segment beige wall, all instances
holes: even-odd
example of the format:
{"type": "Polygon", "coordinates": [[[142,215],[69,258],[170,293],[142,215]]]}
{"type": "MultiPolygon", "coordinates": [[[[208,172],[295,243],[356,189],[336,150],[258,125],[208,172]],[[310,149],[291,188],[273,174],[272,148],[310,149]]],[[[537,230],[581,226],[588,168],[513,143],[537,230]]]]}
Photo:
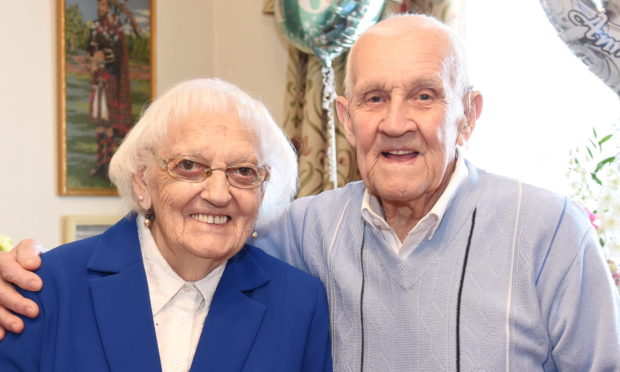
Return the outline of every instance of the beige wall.
{"type": "MultiPolygon", "coordinates": [[[[57,172],[56,147],[56,0],[21,0],[17,1],[0,1],[0,14],[6,15],[0,25],[0,156],[0,234],[6,234],[17,240],[29,237],[37,237],[47,249],[60,244],[62,215],[117,214],[123,211],[118,197],[59,197],[56,192],[57,172]]],[[[262,0],[237,1],[221,0],[156,0],[157,18],[157,91],[162,92],[178,81],[201,76],[216,76],[233,82],[262,99],[271,110],[278,121],[282,121],[287,47],[277,34],[272,15],[261,14],[262,0]]]]}

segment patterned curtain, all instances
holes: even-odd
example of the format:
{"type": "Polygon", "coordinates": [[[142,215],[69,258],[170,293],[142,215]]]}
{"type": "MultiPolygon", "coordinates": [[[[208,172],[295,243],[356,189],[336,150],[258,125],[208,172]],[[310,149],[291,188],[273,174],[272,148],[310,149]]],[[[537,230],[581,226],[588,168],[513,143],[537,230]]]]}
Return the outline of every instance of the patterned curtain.
{"type": "MultiPolygon", "coordinates": [[[[285,119],[283,127],[296,148],[298,156],[300,188],[297,196],[304,196],[316,194],[324,190],[333,188],[329,178],[329,168],[327,156],[328,140],[326,116],[322,108],[322,92],[323,88],[321,71],[322,65],[318,58],[300,51],[294,47],[290,45],[287,77],[285,119]]],[[[341,186],[350,181],[358,178],[354,149],[348,143],[341,129],[341,124],[335,117],[337,158],[338,166],[338,185],[341,186]]],[[[343,83],[345,60],[346,56],[341,56],[333,61],[337,94],[343,94],[343,83]]]]}
{"type": "Polygon", "coordinates": [[[463,34],[465,30],[465,25],[463,12],[465,0],[401,0],[401,12],[426,14],[434,17],[449,25],[459,33],[463,34]]]}
{"type": "MultiPolygon", "coordinates": [[[[285,119],[283,127],[293,143],[298,153],[300,188],[297,197],[316,194],[334,187],[329,179],[329,168],[327,156],[328,140],[326,115],[321,106],[322,100],[322,84],[321,63],[315,56],[304,53],[290,45],[287,72],[287,83],[285,97],[285,119]]],[[[466,0],[387,0],[383,14],[383,18],[390,15],[404,12],[429,14],[445,22],[462,31],[462,23],[457,15],[461,9],[460,4],[466,0]]],[[[342,130],[342,125],[333,111],[336,124],[336,134],[338,187],[351,181],[358,180],[359,176],[354,149],[348,143],[342,130]]],[[[337,94],[342,95],[344,91],[343,84],[346,54],[333,61],[337,94]]]]}

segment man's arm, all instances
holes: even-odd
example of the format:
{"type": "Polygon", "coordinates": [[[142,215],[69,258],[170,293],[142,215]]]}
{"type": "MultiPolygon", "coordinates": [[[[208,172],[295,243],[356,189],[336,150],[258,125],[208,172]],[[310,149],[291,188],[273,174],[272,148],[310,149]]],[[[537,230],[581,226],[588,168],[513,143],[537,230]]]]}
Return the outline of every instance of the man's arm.
{"type": "Polygon", "coordinates": [[[555,247],[581,245],[574,255],[568,253],[576,251],[559,249],[551,252],[548,263],[557,263],[563,261],[558,259],[557,254],[564,254],[568,260],[568,266],[555,267],[548,265],[547,272],[542,274],[539,283],[542,293],[541,304],[548,317],[548,331],[553,345],[551,353],[557,367],[562,371],[585,370],[601,371],[606,370],[615,370],[620,364],[620,299],[613,284],[610,274],[593,230],[588,231],[580,240],[576,235],[562,233],[567,228],[577,230],[575,226],[561,226],[556,239],[555,247]]]}
{"type": "Polygon", "coordinates": [[[257,229],[258,236],[249,243],[261,249],[267,253],[292,265],[306,272],[311,273],[302,252],[302,245],[303,225],[307,206],[312,197],[306,197],[294,201],[287,210],[278,218],[267,225],[257,229]]]}
{"type": "Polygon", "coordinates": [[[41,260],[38,255],[40,244],[35,240],[28,239],[21,241],[11,252],[0,252],[0,340],[4,339],[7,330],[16,333],[22,333],[24,326],[23,320],[12,313],[15,312],[33,318],[37,316],[39,312],[38,306],[31,300],[25,298],[14,289],[13,284],[25,290],[34,291],[39,291],[42,287],[42,282],[38,275],[31,272],[37,269],[41,265],[41,260]]]}

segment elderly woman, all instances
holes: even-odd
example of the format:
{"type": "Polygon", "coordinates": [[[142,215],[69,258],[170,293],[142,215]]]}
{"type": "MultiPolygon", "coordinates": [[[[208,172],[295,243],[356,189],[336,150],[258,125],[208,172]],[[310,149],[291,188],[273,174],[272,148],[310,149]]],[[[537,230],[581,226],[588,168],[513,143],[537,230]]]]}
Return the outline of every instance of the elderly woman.
{"type": "Polygon", "coordinates": [[[287,205],[296,189],[296,159],[290,145],[263,105],[229,83],[214,78],[183,82],[152,103],[115,154],[110,164],[110,177],[132,213],[100,235],[56,248],[43,255],[43,264],[38,272],[46,284],[40,292],[26,294],[41,308],[41,317],[25,320],[27,327],[22,335],[8,335],[0,345],[0,371],[201,371],[330,371],[331,365],[328,312],[325,292],[319,281],[245,243],[255,227],[278,215],[287,205]]]}

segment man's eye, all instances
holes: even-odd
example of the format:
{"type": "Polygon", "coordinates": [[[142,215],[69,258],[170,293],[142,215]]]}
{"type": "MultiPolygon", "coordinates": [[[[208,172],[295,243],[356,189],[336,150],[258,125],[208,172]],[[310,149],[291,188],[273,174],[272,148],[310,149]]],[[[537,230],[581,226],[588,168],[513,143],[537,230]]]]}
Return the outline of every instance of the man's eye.
{"type": "Polygon", "coordinates": [[[364,94],[361,104],[372,105],[381,104],[385,102],[385,98],[383,95],[374,93],[370,93],[365,95],[364,94]]]}
{"type": "Polygon", "coordinates": [[[418,96],[418,97],[420,100],[425,101],[432,100],[433,97],[429,94],[425,93],[423,93],[418,96]]]}

